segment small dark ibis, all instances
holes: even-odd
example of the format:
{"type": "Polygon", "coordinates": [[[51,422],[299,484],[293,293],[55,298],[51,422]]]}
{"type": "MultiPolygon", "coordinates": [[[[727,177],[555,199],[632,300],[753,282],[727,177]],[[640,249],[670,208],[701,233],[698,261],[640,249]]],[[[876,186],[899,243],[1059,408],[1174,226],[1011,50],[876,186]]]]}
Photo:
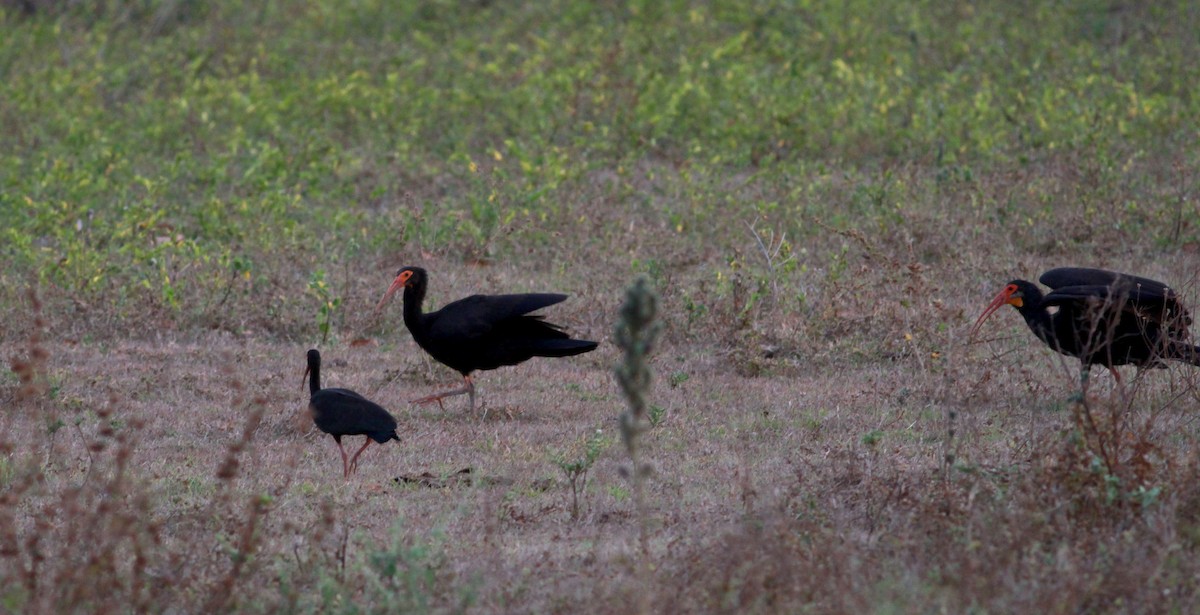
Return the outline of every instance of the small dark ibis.
{"type": "Polygon", "coordinates": [[[401,441],[396,433],[397,421],[387,410],[352,390],[337,388],[320,388],[321,355],[317,349],[310,349],[307,353],[307,365],[305,376],[308,380],[310,392],[310,410],[315,424],[322,432],[332,435],[339,448],[343,462],[343,475],[347,478],[356,470],[358,458],[372,441],[383,444],[391,440],[401,441]],[[352,457],[348,457],[342,445],[341,437],[365,434],[366,439],[363,445],[352,457]]]}

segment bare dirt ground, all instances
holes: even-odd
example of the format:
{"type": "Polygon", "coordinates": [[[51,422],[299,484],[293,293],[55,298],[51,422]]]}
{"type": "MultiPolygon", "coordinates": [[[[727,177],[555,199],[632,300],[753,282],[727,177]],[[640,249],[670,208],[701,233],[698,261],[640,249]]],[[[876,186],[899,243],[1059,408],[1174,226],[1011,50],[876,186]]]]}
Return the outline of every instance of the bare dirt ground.
{"type": "Polygon", "coordinates": [[[66,605],[194,612],[764,612],[1191,612],[1200,606],[1200,457],[1196,456],[1198,391],[1193,368],[1178,365],[1141,374],[1123,367],[1124,386],[1098,367],[1085,404],[1078,397],[1078,361],[1051,353],[1007,307],[973,340],[967,328],[1005,281],[1069,264],[1100,266],[1168,281],[1196,306],[1195,251],[1119,248],[1125,232],[1068,209],[1054,211],[1054,228],[1092,228],[1088,255],[1041,228],[1016,238],[999,231],[987,208],[956,207],[967,198],[947,191],[934,206],[905,213],[892,231],[840,229],[806,218],[820,232],[791,249],[792,269],[769,257],[782,228],[766,221],[717,227],[723,250],[662,223],[622,222],[606,207],[556,242],[502,262],[467,262],[411,249],[371,263],[346,263],[330,290],[343,300],[322,355],[324,385],[356,389],[394,412],[403,441],[365,451],[357,475],[343,481],[336,446],[305,417],[304,355],[314,338],[314,301],[300,272],[282,269],[262,294],[235,295],[227,306],[191,317],[208,327],[174,328],[175,316],[158,306],[119,318],[101,305],[81,305],[61,289],[43,288],[45,311],[14,310],[1,352],[15,368],[0,379],[6,449],[0,543],[13,584],[3,602],[45,613],[66,605]],[[432,271],[428,310],[474,292],[562,291],[572,296],[546,313],[580,338],[602,341],[597,352],[476,374],[482,408],[469,414],[465,397],[448,399],[444,410],[407,401],[459,383],[458,374],[426,357],[404,329],[397,300],[380,318],[371,313],[396,267],[416,262],[432,271]],[[620,355],[611,335],[631,271],[647,273],[660,295],[664,334],[653,356],[652,426],[641,451],[653,467],[643,514],[635,507],[616,419],[626,407],[612,374],[620,355]],[[588,469],[576,501],[565,467],[588,469]]]}
{"type": "MultiPolygon", "coordinates": [[[[778,610],[919,612],[934,608],[1089,610],[1107,596],[1192,587],[1193,579],[1162,577],[1181,547],[1196,539],[1197,494],[1174,483],[1195,470],[1196,388],[1184,368],[1152,371],[1120,388],[1103,369],[1095,371],[1088,412],[1122,422],[1113,459],[1133,469],[1104,472],[1090,442],[1107,434],[1103,425],[1090,432],[1072,401],[1078,363],[1052,355],[1006,310],[983,341],[967,342],[962,325],[947,332],[941,351],[884,362],[776,354],[767,346],[739,352],[699,342],[664,341],[653,362],[658,378],[651,397],[660,414],[643,447],[656,470],[649,484],[649,575],[638,574],[637,515],[620,468],[628,461],[614,425],[624,405],[611,373],[618,356],[596,302],[576,297],[558,316],[603,345],[591,354],[476,374],[483,408],[468,414],[465,397],[449,398],[444,409],[406,401],[457,383],[458,375],[420,353],[393,313],[389,331],[366,344],[325,346],[324,385],[356,389],[390,409],[399,420],[402,443],[368,448],[354,477],[342,480],[335,444],[306,419],[302,346],[209,333],[198,337],[92,343],[45,342],[51,399],[16,401],[16,386],[7,387],[9,440],[37,459],[42,471],[38,496],[22,502],[18,518],[33,524],[38,508],[126,465],[126,493],[148,496],[140,517],[169,556],[143,564],[163,583],[210,577],[213,590],[249,593],[235,602],[244,609],[331,608],[344,597],[319,591],[330,577],[381,605],[400,602],[417,610],[621,612],[640,604],[659,610],[778,610]],[[603,449],[591,470],[574,521],[570,484],[555,460],[577,458],[593,436],[603,449]],[[237,545],[253,556],[230,571],[237,545]],[[1154,562],[1158,569],[1134,569],[1129,561],[1154,562]],[[386,561],[408,573],[385,576],[386,561]],[[748,360],[756,375],[737,373],[748,360]]],[[[138,542],[116,539],[104,556],[118,558],[138,542]]],[[[24,354],[23,345],[7,345],[4,356],[24,354]]]]}

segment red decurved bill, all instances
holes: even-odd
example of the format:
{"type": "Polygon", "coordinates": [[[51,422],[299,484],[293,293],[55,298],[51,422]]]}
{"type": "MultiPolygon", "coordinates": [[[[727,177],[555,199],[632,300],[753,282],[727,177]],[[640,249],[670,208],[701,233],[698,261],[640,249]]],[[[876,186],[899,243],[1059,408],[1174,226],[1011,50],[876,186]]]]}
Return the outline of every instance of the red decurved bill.
{"type": "Polygon", "coordinates": [[[385,294],[374,309],[377,312],[382,309],[389,301],[396,291],[405,286],[413,272],[406,270],[400,272],[389,287],[385,294]]]}
{"type": "Polygon", "coordinates": [[[1012,296],[1018,290],[1016,285],[1010,284],[998,293],[977,320],[970,330],[970,336],[974,337],[984,321],[1003,306],[1009,304],[1020,305],[1020,298],[1012,296]]]}

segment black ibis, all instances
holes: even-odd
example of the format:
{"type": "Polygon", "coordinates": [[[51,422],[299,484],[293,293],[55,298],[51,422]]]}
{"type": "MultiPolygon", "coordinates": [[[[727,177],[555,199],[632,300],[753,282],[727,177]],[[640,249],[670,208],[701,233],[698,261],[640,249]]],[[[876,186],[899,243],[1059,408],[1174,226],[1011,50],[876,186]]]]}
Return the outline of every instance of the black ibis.
{"type": "Polygon", "coordinates": [[[547,293],[488,295],[474,295],[452,302],[433,312],[422,313],[422,303],[427,291],[428,274],[423,268],[405,267],[400,270],[376,308],[380,310],[398,289],[403,288],[403,319],[417,344],[438,361],[460,372],[464,380],[463,387],[416,399],[413,403],[441,402],[444,397],[469,393],[471,411],[476,406],[472,372],[519,364],[533,357],[565,357],[593,351],[598,342],[573,339],[559,326],[529,313],[564,301],[568,295],[547,293]]]}
{"type": "Polygon", "coordinates": [[[337,388],[320,388],[321,355],[317,349],[310,349],[307,353],[307,366],[304,377],[308,378],[310,393],[310,409],[315,424],[323,432],[332,435],[339,448],[343,462],[343,475],[347,478],[356,470],[358,458],[372,441],[383,444],[391,440],[400,441],[397,431],[397,421],[387,410],[352,390],[337,388]],[[342,445],[341,437],[365,434],[366,439],[361,448],[349,459],[342,445]]]}
{"type": "Polygon", "coordinates": [[[1192,319],[1176,292],[1164,283],[1142,277],[1098,269],[1065,267],[1048,270],[1038,279],[1052,290],[1046,295],[1034,283],[1019,279],[1007,283],[977,320],[971,331],[973,336],[987,318],[1006,304],[1015,307],[1038,338],[1057,352],[1081,359],[1081,385],[1085,390],[1091,365],[1098,364],[1109,368],[1120,382],[1115,366],[1131,364],[1140,367],[1163,367],[1168,359],[1200,366],[1200,348],[1192,344],[1188,328],[1192,319]]]}

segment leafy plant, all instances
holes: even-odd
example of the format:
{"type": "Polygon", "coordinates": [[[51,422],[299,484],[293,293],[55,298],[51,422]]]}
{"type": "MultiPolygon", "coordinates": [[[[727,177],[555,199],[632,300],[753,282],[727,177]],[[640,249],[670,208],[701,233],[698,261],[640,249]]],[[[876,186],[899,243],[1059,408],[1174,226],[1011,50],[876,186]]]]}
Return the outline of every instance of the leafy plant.
{"type": "Polygon", "coordinates": [[[580,514],[580,498],[587,488],[588,474],[598,457],[608,448],[610,441],[604,434],[602,430],[598,429],[581,444],[574,453],[560,452],[552,453],[551,460],[563,473],[566,477],[571,495],[571,521],[578,521],[580,514]]]}
{"type": "Polygon", "coordinates": [[[334,316],[342,301],[341,297],[334,297],[325,280],[325,273],[323,269],[316,269],[311,276],[308,285],[309,290],[317,297],[320,302],[317,313],[317,325],[321,335],[321,343],[326,344],[331,329],[334,316]]]}
{"type": "Polygon", "coordinates": [[[671,374],[668,379],[668,383],[671,389],[677,388],[690,379],[690,375],[686,372],[682,371],[678,371],[671,374]]]}
{"type": "Polygon", "coordinates": [[[650,426],[655,427],[661,423],[666,414],[666,410],[664,407],[657,405],[651,405],[648,418],[650,426]]]}

